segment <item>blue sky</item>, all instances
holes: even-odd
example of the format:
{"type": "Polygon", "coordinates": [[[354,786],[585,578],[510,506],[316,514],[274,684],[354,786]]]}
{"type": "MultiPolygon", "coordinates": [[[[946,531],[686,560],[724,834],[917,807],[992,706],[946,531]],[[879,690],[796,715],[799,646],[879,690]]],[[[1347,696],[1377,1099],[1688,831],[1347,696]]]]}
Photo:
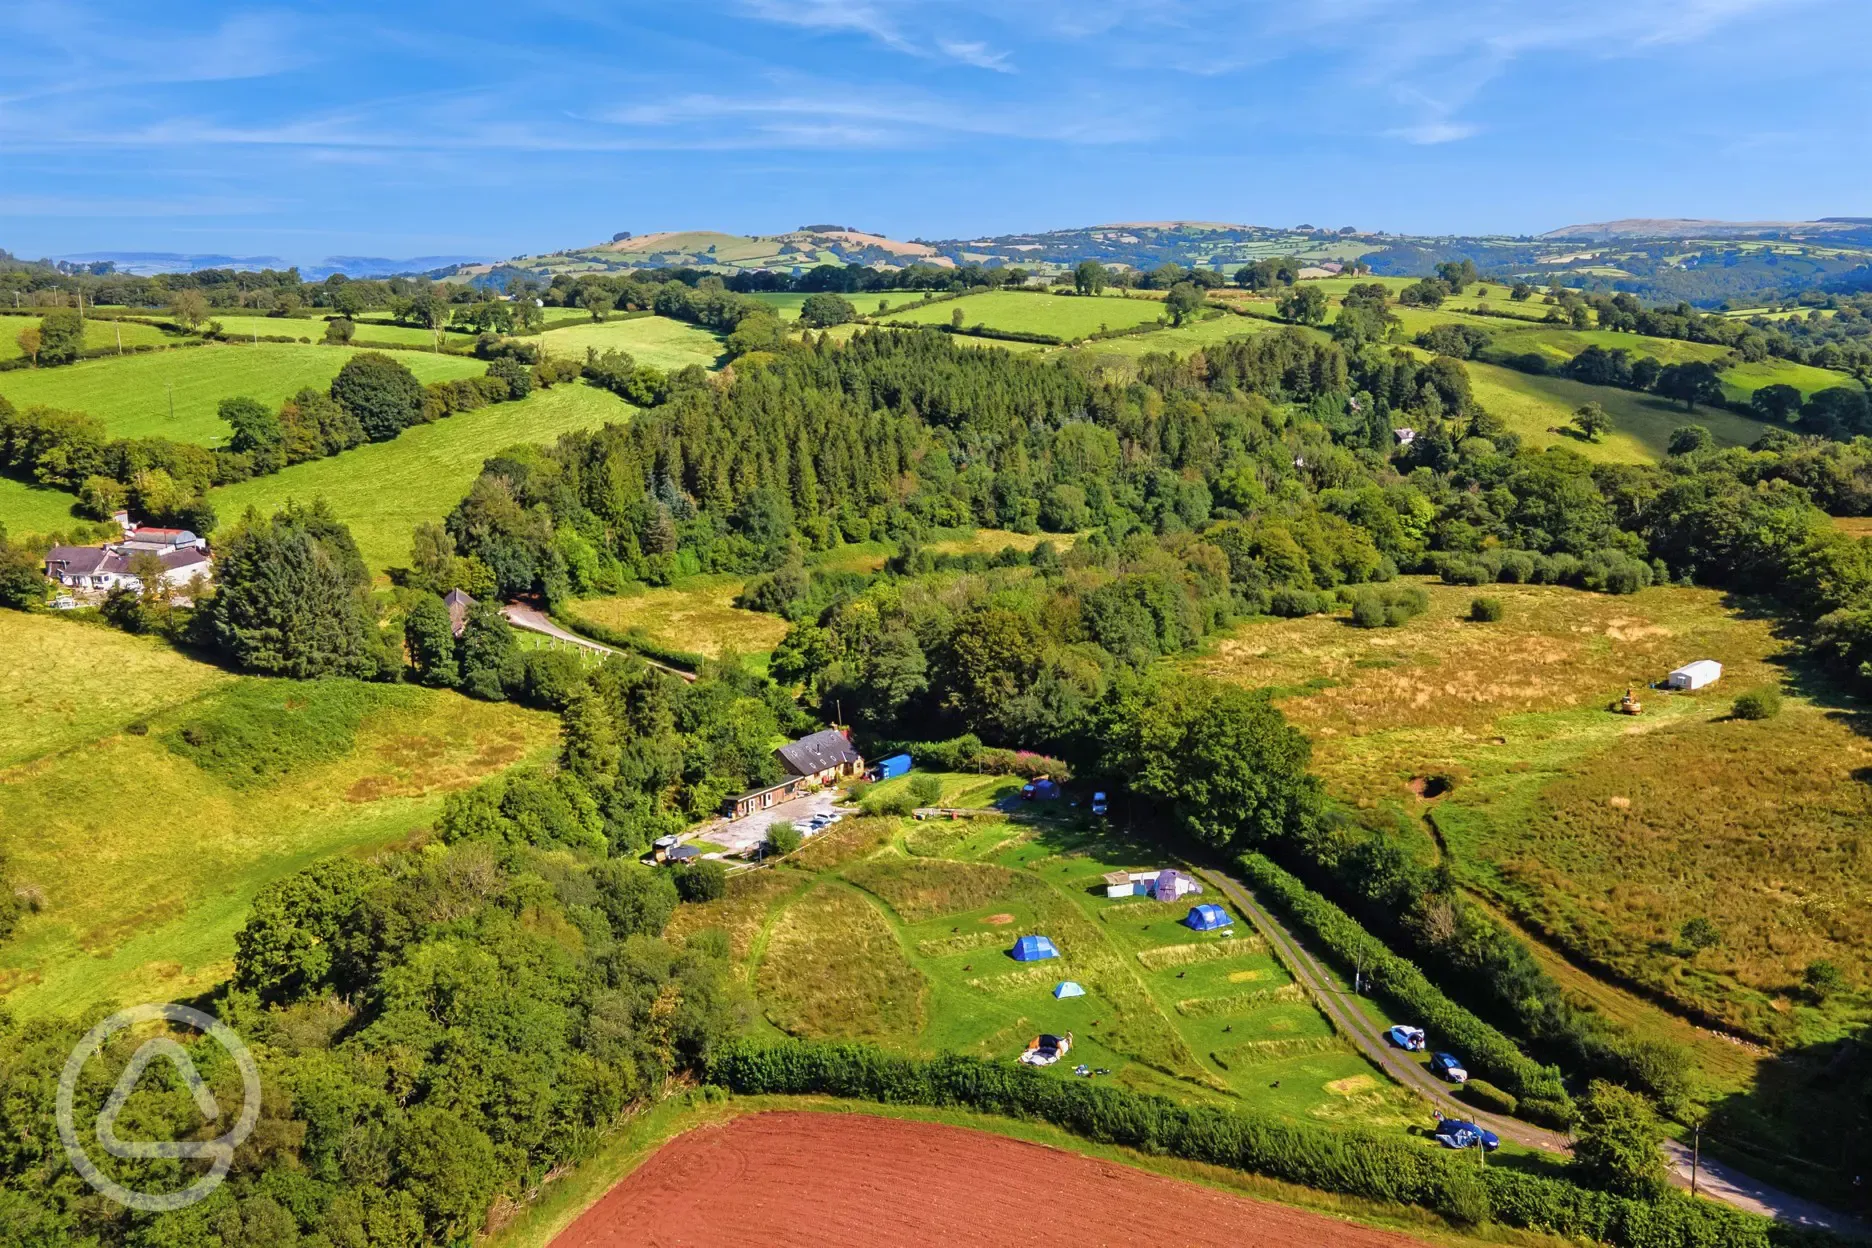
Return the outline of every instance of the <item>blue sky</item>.
{"type": "Polygon", "coordinates": [[[826,220],[906,237],[954,237],[1110,221],[1180,218],[1430,232],[1522,232],[1624,216],[1767,218],[1870,214],[1872,4],[1862,0],[704,0],[657,4],[555,0],[527,4],[326,2],[272,7],[8,1],[0,11],[0,246],[29,257],[111,249],[216,252],[311,261],[331,254],[508,256],[671,227],[768,233],[826,220]]]}

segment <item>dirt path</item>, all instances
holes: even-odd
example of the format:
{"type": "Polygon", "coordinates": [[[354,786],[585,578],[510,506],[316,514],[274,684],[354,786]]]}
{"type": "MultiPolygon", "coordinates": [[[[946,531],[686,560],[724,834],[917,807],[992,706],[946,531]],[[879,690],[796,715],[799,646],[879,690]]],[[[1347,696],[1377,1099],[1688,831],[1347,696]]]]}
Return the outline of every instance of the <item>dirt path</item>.
{"type": "MultiPolygon", "coordinates": [[[[625,654],[626,652],[599,643],[571,632],[554,623],[546,614],[521,602],[509,602],[501,608],[502,615],[515,627],[533,632],[601,654],[625,654]]],[[[696,674],[640,655],[633,655],[649,665],[677,676],[688,682],[694,682],[697,678],[696,674]]]]}
{"type": "MultiPolygon", "coordinates": [[[[1404,1085],[1424,1095],[1440,1113],[1472,1121],[1516,1143],[1552,1152],[1569,1151],[1565,1136],[1511,1118],[1485,1113],[1454,1100],[1445,1084],[1384,1040],[1381,1030],[1277,919],[1264,909],[1238,881],[1217,871],[1203,870],[1196,873],[1217,888],[1250,919],[1294,975],[1309,990],[1340,1031],[1374,1062],[1404,1085]]],[[[1703,1158],[1698,1185],[1700,1195],[1789,1223],[1863,1236],[1872,1232],[1856,1219],[1779,1190],[1730,1168],[1703,1158]]],[[[1682,1187],[1688,1187],[1691,1167],[1690,1149],[1674,1140],[1662,1145],[1674,1177],[1682,1187]]]]}
{"type": "Polygon", "coordinates": [[[868,1116],[785,1111],[756,1114],[684,1134],[662,1148],[555,1239],[551,1248],[669,1248],[742,1244],[776,1248],[1163,1248],[1227,1243],[1238,1248],[1284,1248],[1295,1243],[1335,1248],[1424,1248],[1421,1240],[1169,1178],[1109,1161],[957,1127],[868,1116]]]}

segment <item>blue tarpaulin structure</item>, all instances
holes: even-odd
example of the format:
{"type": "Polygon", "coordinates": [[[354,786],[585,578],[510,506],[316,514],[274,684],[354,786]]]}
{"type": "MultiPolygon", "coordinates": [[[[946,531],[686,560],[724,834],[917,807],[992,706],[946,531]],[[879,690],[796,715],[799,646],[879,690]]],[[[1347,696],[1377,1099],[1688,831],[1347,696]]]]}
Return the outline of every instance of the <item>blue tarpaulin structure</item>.
{"type": "Polygon", "coordinates": [[[901,753],[884,758],[875,764],[873,770],[876,779],[880,781],[892,779],[910,773],[912,762],[910,755],[901,753]]]}
{"type": "Polygon", "coordinates": [[[1085,995],[1085,991],[1081,985],[1073,981],[1063,981],[1057,985],[1053,992],[1055,998],[1081,997],[1085,995]]]}
{"type": "Polygon", "coordinates": [[[1018,938],[1014,946],[1010,951],[1010,956],[1018,961],[1035,961],[1060,957],[1058,950],[1050,939],[1043,935],[1026,935],[1018,938]]]}
{"type": "Polygon", "coordinates": [[[1187,926],[1197,931],[1209,931],[1231,926],[1233,921],[1229,914],[1219,906],[1205,903],[1193,906],[1184,921],[1187,926]]]}

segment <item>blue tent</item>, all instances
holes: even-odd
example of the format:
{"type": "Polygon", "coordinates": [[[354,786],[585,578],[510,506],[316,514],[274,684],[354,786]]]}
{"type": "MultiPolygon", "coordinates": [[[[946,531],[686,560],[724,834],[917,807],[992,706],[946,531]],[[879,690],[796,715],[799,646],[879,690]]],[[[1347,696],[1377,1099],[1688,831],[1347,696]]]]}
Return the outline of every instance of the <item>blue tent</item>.
{"type": "Polygon", "coordinates": [[[1073,981],[1063,981],[1057,985],[1053,992],[1055,998],[1081,997],[1086,995],[1082,986],[1073,981]]]}
{"type": "Polygon", "coordinates": [[[1233,920],[1220,906],[1205,903],[1192,906],[1184,921],[1187,926],[1198,931],[1209,931],[1232,926],[1233,920]]]}
{"type": "Polygon", "coordinates": [[[1009,955],[1017,961],[1035,961],[1060,957],[1057,949],[1049,938],[1043,935],[1019,936],[1009,955]]]}

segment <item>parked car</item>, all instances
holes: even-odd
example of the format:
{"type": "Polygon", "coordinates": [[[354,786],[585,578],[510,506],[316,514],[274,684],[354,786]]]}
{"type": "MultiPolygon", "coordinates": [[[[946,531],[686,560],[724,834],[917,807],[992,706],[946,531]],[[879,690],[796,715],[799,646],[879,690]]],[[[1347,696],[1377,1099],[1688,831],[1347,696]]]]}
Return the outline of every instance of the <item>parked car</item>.
{"type": "Polygon", "coordinates": [[[1444,1147],[1460,1150],[1478,1146],[1486,1152],[1496,1150],[1500,1143],[1499,1137],[1494,1133],[1481,1128],[1474,1123],[1458,1120],[1440,1119],[1434,1136],[1444,1147]]]}
{"type": "Polygon", "coordinates": [[[1458,1058],[1448,1053],[1434,1053],[1429,1063],[1432,1071],[1452,1083],[1461,1084],[1467,1081],[1469,1075],[1458,1058]]]}
{"type": "Polygon", "coordinates": [[[50,604],[54,610],[73,610],[79,605],[73,596],[61,594],[55,597],[50,604]]]}
{"type": "Polygon", "coordinates": [[[1385,1033],[1386,1039],[1396,1047],[1411,1052],[1422,1051],[1426,1044],[1426,1035],[1422,1029],[1400,1024],[1392,1027],[1385,1033]]]}
{"type": "Polygon", "coordinates": [[[1093,794],[1091,810],[1094,815],[1102,816],[1107,814],[1108,808],[1108,801],[1107,794],[1101,790],[1093,794]]]}

